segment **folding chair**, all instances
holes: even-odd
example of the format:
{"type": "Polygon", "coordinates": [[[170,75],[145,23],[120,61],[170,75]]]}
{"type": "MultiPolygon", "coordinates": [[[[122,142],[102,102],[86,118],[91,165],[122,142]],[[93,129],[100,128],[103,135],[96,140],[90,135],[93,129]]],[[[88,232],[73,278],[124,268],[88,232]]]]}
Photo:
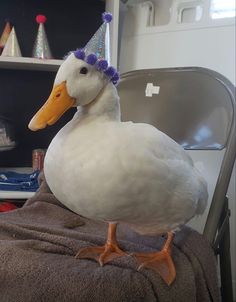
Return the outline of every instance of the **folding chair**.
{"type": "Polygon", "coordinates": [[[121,113],[123,121],[145,122],[151,124],[171,137],[187,150],[199,150],[216,151],[224,153],[220,164],[218,177],[212,198],[209,202],[210,206],[204,229],[203,235],[208,239],[220,261],[221,287],[222,300],[228,302],[233,301],[232,280],[230,254],[230,235],[229,222],[230,212],[228,206],[227,192],[236,156],[236,131],[235,114],[236,110],[235,95],[235,88],[232,83],[219,73],[208,69],[196,67],[181,68],[153,69],[132,71],[122,74],[118,90],[121,102],[121,113]]]}

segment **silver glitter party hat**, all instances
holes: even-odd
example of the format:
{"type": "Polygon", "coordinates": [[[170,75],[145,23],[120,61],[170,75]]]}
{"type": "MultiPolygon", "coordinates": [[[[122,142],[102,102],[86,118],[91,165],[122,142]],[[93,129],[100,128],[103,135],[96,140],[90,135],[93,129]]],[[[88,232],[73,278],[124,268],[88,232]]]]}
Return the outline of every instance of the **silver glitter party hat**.
{"type": "Polygon", "coordinates": [[[2,53],[1,56],[6,56],[21,57],[21,51],[19,46],[17,37],[16,35],[15,28],[13,27],[8,38],[2,53]]]}
{"type": "Polygon", "coordinates": [[[106,12],[103,16],[103,23],[96,32],[86,45],[84,48],[85,54],[88,55],[92,53],[96,55],[98,59],[105,59],[109,65],[111,64],[110,45],[109,23],[112,19],[112,15],[106,12]]]}
{"type": "Polygon", "coordinates": [[[47,59],[51,59],[52,57],[51,51],[49,45],[46,34],[44,26],[44,22],[46,22],[46,17],[39,15],[36,19],[39,24],[39,26],[37,36],[34,44],[32,57],[33,56],[34,58],[47,59]],[[45,18],[43,22],[37,19],[40,16],[45,18]]]}
{"type": "Polygon", "coordinates": [[[84,48],[78,49],[75,51],[73,51],[74,55],[77,59],[83,60],[87,63],[94,66],[98,70],[106,75],[114,85],[117,85],[119,81],[119,74],[115,68],[111,64],[110,47],[109,24],[112,20],[112,14],[108,12],[104,12],[102,15],[103,23],[89,41],[84,48]]]}

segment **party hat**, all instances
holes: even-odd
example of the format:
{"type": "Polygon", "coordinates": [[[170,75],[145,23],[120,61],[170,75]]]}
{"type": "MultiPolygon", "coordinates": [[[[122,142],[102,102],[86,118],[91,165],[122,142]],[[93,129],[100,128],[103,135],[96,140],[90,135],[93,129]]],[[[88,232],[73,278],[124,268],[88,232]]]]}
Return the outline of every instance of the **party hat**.
{"type": "Polygon", "coordinates": [[[37,36],[34,44],[32,57],[43,59],[48,59],[52,58],[51,50],[50,49],[47,38],[45,30],[44,24],[46,21],[46,17],[43,15],[37,15],[36,20],[36,21],[39,25],[37,36]]]}
{"type": "Polygon", "coordinates": [[[11,31],[9,36],[2,53],[1,56],[6,56],[21,57],[21,51],[19,46],[18,41],[15,30],[14,26],[11,31]]]}
{"type": "Polygon", "coordinates": [[[117,84],[119,80],[119,74],[113,66],[110,66],[111,61],[110,52],[110,41],[109,28],[109,24],[112,20],[112,14],[108,12],[104,12],[102,15],[103,23],[95,33],[89,41],[84,48],[73,51],[76,58],[83,60],[89,64],[95,66],[99,71],[104,72],[109,79],[114,83],[112,84],[117,84]]]}
{"type": "Polygon", "coordinates": [[[11,26],[9,21],[7,20],[6,19],[6,23],[0,39],[0,52],[3,49],[6,43],[6,41],[7,41],[11,31],[11,26]]]}

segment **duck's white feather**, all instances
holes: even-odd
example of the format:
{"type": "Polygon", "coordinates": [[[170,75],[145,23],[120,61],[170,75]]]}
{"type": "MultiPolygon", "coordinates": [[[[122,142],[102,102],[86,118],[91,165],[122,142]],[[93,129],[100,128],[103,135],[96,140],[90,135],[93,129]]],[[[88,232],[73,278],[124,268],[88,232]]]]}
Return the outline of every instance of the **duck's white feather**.
{"type": "Polygon", "coordinates": [[[45,174],[50,186],[56,197],[72,210],[86,217],[110,221],[119,221],[128,223],[140,232],[149,233],[160,233],[168,231],[185,223],[198,212],[199,205],[206,200],[206,186],[204,181],[195,169],[192,161],[182,148],[175,142],[163,133],[151,126],[146,124],[122,123],[111,121],[101,117],[82,122],[79,118],[75,118],[61,130],[52,142],[46,155],[45,174]]]}
{"type": "MultiPolygon", "coordinates": [[[[130,122],[120,122],[119,100],[114,86],[103,82],[104,86],[99,92],[95,100],[82,108],[68,124],[60,130],[51,143],[45,158],[45,175],[50,188],[57,198],[73,211],[83,216],[98,220],[122,222],[127,223],[140,233],[149,234],[157,234],[172,230],[184,224],[195,215],[200,213],[206,208],[207,194],[207,188],[205,180],[201,177],[187,153],[179,145],[166,135],[149,124],[137,124],[130,122]]],[[[64,80],[59,72],[59,79],[64,80]]],[[[61,74],[67,75],[65,71],[61,74]]]]}

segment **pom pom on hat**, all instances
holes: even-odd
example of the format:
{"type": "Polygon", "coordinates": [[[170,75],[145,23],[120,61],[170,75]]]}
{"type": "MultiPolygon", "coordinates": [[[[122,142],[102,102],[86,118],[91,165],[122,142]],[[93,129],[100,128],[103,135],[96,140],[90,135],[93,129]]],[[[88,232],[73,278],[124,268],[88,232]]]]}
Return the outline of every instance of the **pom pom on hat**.
{"type": "Polygon", "coordinates": [[[111,80],[112,81],[114,85],[116,85],[120,78],[120,76],[118,72],[115,72],[115,73],[111,80]]]}
{"type": "Polygon", "coordinates": [[[83,49],[79,49],[75,51],[74,54],[77,59],[79,59],[84,60],[85,56],[85,53],[83,49]]]}
{"type": "Polygon", "coordinates": [[[45,23],[47,19],[46,16],[42,15],[37,15],[36,17],[36,21],[38,24],[43,23],[45,23]]]}
{"type": "Polygon", "coordinates": [[[89,54],[85,59],[85,60],[88,64],[93,65],[97,62],[97,56],[94,54],[89,54]]]}
{"type": "Polygon", "coordinates": [[[103,71],[104,71],[108,68],[108,64],[107,60],[103,59],[102,59],[98,61],[96,65],[97,65],[97,69],[103,71]]]}
{"type": "Polygon", "coordinates": [[[107,76],[111,78],[115,75],[116,71],[117,70],[113,67],[111,66],[107,68],[108,69],[103,72],[107,75],[107,76]]]}
{"type": "Polygon", "coordinates": [[[112,14],[108,12],[104,12],[102,15],[102,18],[105,23],[110,23],[112,20],[112,14]]]}
{"type": "Polygon", "coordinates": [[[113,76],[111,80],[114,85],[117,85],[120,79],[119,73],[117,71],[114,76],[113,76]]]}

